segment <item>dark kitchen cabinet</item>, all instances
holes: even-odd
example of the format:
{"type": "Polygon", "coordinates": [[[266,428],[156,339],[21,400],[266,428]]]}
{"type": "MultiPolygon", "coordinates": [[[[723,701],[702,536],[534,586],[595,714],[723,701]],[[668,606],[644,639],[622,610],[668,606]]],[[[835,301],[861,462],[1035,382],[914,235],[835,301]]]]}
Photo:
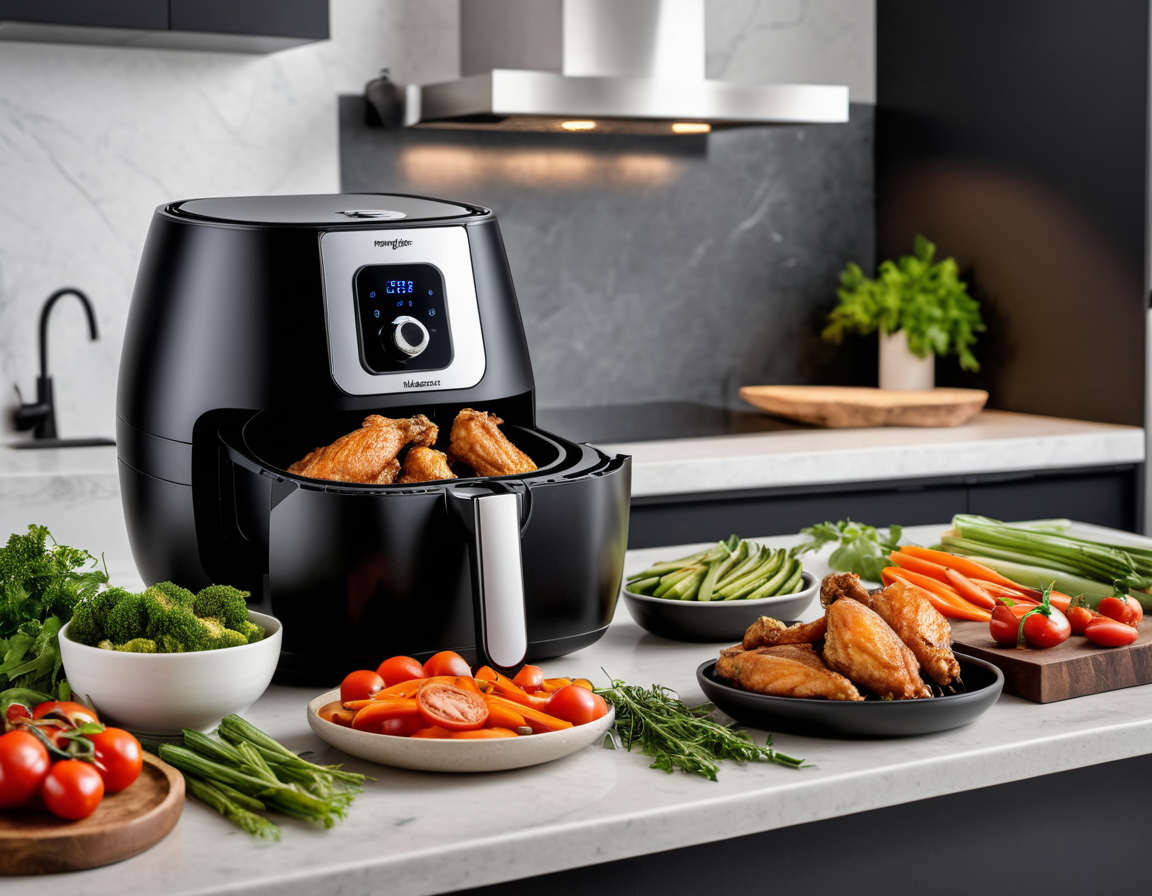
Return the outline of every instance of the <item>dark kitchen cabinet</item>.
{"type": "Polygon", "coordinates": [[[959,512],[977,513],[1008,521],[1062,517],[1134,532],[1141,523],[1138,502],[1138,466],[1131,464],[1099,468],[842,484],[826,486],[708,494],[633,498],[630,518],[629,549],[720,540],[735,532],[742,536],[788,535],[821,521],[849,518],[875,526],[945,523],[959,512]]]}
{"type": "Polygon", "coordinates": [[[134,0],[55,0],[49,4],[40,0],[0,0],[0,40],[257,53],[273,52],[329,38],[329,0],[134,0]]]}

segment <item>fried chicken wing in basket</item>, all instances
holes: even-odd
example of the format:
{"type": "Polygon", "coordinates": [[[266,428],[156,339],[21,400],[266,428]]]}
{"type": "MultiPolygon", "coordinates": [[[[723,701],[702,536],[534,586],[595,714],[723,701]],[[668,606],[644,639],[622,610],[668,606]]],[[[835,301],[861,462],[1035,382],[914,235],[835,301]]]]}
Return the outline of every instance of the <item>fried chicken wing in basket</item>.
{"type": "Polygon", "coordinates": [[[438,435],[438,428],[426,415],[421,414],[410,418],[394,419],[372,414],[365,419],[360,429],[342,436],[329,445],[312,450],[301,460],[288,467],[288,473],[311,478],[365,484],[392,484],[402,468],[396,457],[405,445],[428,446],[434,444],[438,435]]]}
{"type": "Polygon", "coordinates": [[[465,463],[480,476],[498,476],[532,472],[537,469],[536,464],[505,437],[497,426],[505,421],[494,414],[463,408],[453,422],[450,436],[449,461],[465,463]]]}

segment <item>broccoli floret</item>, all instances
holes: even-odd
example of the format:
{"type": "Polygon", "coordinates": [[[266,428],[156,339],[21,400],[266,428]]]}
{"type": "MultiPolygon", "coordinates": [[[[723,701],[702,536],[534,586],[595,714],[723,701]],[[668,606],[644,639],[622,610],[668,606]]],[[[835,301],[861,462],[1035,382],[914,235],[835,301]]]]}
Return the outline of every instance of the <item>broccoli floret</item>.
{"type": "Polygon", "coordinates": [[[104,634],[116,644],[124,644],[135,639],[144,637],[148,624],[148,615],[144,597],[140,594],[126,593],[115,603],[104,622],[104,634]]]}
{"type": "Polygon", "coordinates": [[[166,589],[153,586],[145,591],[142,598],[147,618],[145,637],[155,641],[159,652],[189,652],[206,648],[209,635],[204,622],[195,616],[190,607],[179,601],[179,595],[172,597],[166,589]]]}
{"type": "Polygon", "coordinates": [[[195,595],[189,590],[176,585],[171,582],[166,581],[154,584],[146,591],[158,591],[165,595],[176,604],[192,610],[201,616],[206,615],[195,610],[195,595]]]}
{"type": "Polygon", "coordinates": [[[238,627],[237,631],[245,636],[249,644],[258,642],[264,638],[266,634],[265,629],[261,626],[248,620],[244,625],[238,627]]]}
{"type": "Polygon", "coordinates": [[[242,646],[248,643],[245,635],[225,627],[221,619],[213,618],[207,618],[202,620],[209,632],[208,643],[208,649],[219,649],[229,647],[242,646]]]}
{"type": "Polygon", "coordinates": [[[113,642],[108,639],[103,639],[95,646],[100,649],[111,650],[115,650],[116,648],[113,642]]]}
{"type": "Polygon", "coordinates": [[[196,595],[193,607],[195,614],[203,618],[209,617],[221,620],[226,628],[241,632],[240,627],[248,621],[248,611],[246,601],[250,593],[225,585],[209,585],[196,595]]]}
{"type": "Polygon", "coordinates": [[[105,638],[104,629],[104,617],[99,613],[95,597],[88,597],[78,602],[75,606],[71,620],[69,632],[71,639],[77,642],[91,646],[95,645],[105,638]]]}
{"type": "Polygon", "coordinates": [[[152,640],[144,638],[136,638],[115,647],[115,649],[124,652],[147,653],[158,653],[158,648],[156,642],[152,640]]]}

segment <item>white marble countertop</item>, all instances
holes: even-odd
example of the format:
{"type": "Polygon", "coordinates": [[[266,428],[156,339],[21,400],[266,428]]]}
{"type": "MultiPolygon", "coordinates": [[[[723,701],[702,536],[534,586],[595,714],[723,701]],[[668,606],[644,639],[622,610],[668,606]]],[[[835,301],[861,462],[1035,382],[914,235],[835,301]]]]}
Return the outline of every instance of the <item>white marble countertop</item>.
{"type": "Polygon", "coordinates": [[[1100,466],[1144,461],[1145,451],[1143,428],[985,410],[964,426],[942,428],[886,427],[859,429],[812,429],[694,439],[622,443],[601,446],[606,450],[633,455],[632,496],[641,497],[854,482],[1100,466]]]}
{"type": "MultiPolygon", "coordinates": [[[[351,759],[346,766],[375,776],[341,825],[327,832],[280,818],[285,838],[278,845],[256,842],[199,803],[190,800],[176,829],[156,847],[121,864],[69,875],[5,880],[5,894],[123,894],[125,880],[142,892],[169,894],[305,894],[385,891],[396,896],[444,892],[743,835],[1144,754],[1152,753],[1152,684],[1043,706],[1004,695],[990,711],[966,727],[933,735],[886,741],[849,741],[778,734],[774,746],[809,763],[800,771],[770,764],[724,765],[716,784],[695,776],[651,770],[644,756],[591,747],[554,763],[516,771],[452,776],[390,769],[351,759]]],[[[693,672],[722,645],[679,644],[648,635],[630,619],[622,603],[605,638],[587,650],[541,664],[549,674],[583,674],[603,682],[606,672],[635,684],[659,683],[675,688],[688,703],[702,700],[693,672]]],[[[322,690],[273,686],[245,716],[293,749],[317,751],[322,762],[344,759],[310,732],[305,719],[305,703],[322,690]]],[[[627,572],[688,551],[674,548],[630,552],[627,572]]],[[[108,558],[116,583],[132,585],[131,562],[122,556],[108,558]]],[[[914,540],[932,541],[944,526],[910,528],[914,540]]],[[[825,553],[806,565],[819,576],[826,572],[825,553]]],[[[764,539],[774,545],[787,545],[795,536],[764,539]]]]}

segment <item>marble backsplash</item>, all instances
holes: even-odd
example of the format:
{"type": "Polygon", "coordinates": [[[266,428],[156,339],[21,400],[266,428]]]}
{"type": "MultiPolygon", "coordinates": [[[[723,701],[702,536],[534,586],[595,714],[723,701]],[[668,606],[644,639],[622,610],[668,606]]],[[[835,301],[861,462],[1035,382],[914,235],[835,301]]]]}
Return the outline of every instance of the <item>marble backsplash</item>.
{"type": "Polygon", "coordinates": [[[853,103],[848,124],[735,129],[698,137],[653,138],[383,129],[358,96],[343,96],[340,103],[340,157],[342,190],[414,193],[462,200],[494,208],[500,220],[536,374],[538,404],[545,408],[678,400],[739,407],[738,387],[751,384],[837,383],[874,385],[875,347],[855,344],[837,350],[818,339],[824,316],[835,305],[839,271],[849,259],[869,268],[874,255],[873,106],[853,103]]]}

